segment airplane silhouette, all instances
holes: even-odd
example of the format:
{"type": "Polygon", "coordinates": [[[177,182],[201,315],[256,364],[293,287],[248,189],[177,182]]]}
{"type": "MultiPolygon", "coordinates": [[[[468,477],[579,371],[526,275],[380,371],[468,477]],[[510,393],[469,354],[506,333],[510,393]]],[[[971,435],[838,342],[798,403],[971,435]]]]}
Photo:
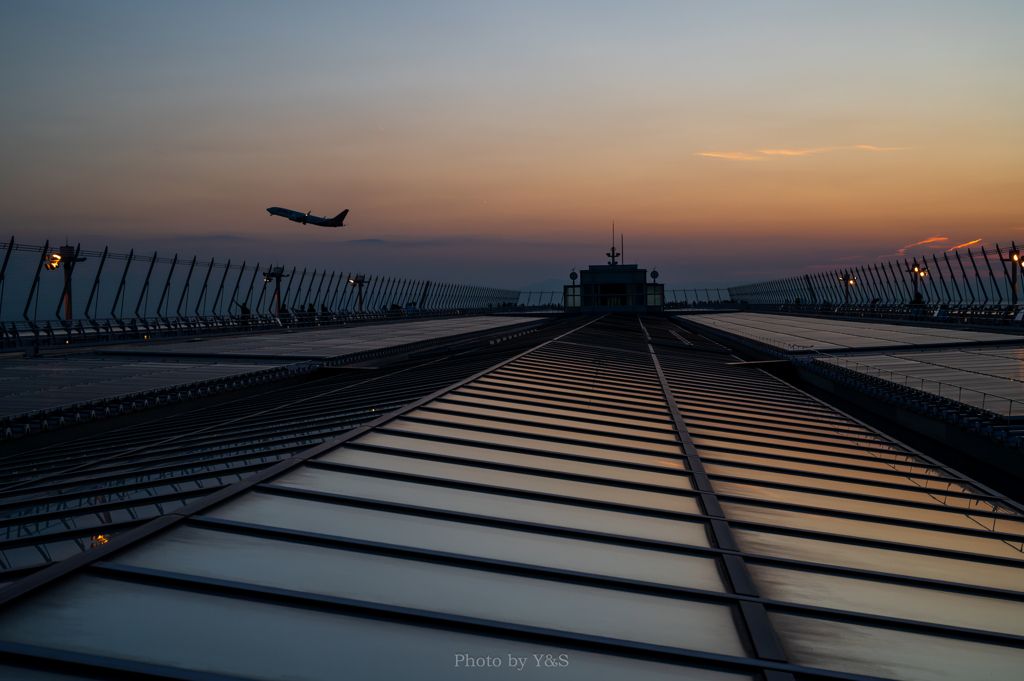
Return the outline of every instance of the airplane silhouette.
{"type": "Polygon", "coordinates": [[[311,224],[326,227],[339,227],[344,226],[344,220],[350,210],[346,209],[333,218],[319,217],[311,215],[311,211],[304,214],[298,211],[276,207],[267,208],[268,214],[285,217],[291,221],[303,224],[311,224]]]}

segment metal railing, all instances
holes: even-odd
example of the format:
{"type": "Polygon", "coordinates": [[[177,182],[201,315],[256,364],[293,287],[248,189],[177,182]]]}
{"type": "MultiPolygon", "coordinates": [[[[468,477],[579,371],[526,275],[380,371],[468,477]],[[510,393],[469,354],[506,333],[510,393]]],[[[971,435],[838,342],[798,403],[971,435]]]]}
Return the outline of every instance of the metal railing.
{"type": "Polygon", "coordinates": [[[859,362],[846,356],[838,356],[816,350],[810,345],[782,342],[777,339],[739,331],[731,328],[727,330],[714,329],[719,332],[752,340],[775,351],[776,356],[787,359],[796,364],[806,365],[816,361],[859,373],[876,380],[888,382],[895,387],[916,390],[969,407],[973,407],[1010,420],[1013,416],[1013,405],[1018,407],[1018,418],[1024,417],[1024,401],[969,388],[952,383],[925,378],[890,370],[859,362]],[[975,400],[965,400],[965,395],[974,396],[975,400]]]}
{"type": "Polygon", "coordinates": [[[848,357],[841,357],[825,353],[816,352],[812,355],[791,357],[793,362],[802,363],[813,361],[819,361],[848,369],[882,381],[886,381],[900,387],[911,388],[953,401],[1012,419],[1013,415],[1012,410],[1015,404],[1018,408],[1018,417],[1024,416],[1024,402],[999,395],[965,387],[952,383],[925,378],[881,368],[853,360],[848,357]],[[964,399],[965,393],[974,400],[964,399]]]}
{"type": "Polygon", "coordinates": [[[861,305],[904,306],[915,301],[920,305],[946,305],[974,309],[1017,303],[1021,297],[1018,288],[1024,280],[1019,259],[1015,261],[1012,254],[1017,252],[1016,245],[1004,252],[997,243],[995,250],[982,247],[977,253],[968,248],[964,257],[959,249],[943,253],[941,261],[934,252],[929,262],[927,255],[904,260],[855,265],[844,268],[728,288],[730,297],[753,304],[820,303],[827,302],[837,305],[861,305]]]}
{"type": "Polygon", "coordinates": [[[161,257],[156,253],[146,255],[84,250],[79,245],[58,247],[17,244],[14,239],[0,245],[0,321],[44,324],[49,321],[220,318],[226,316],[250,316],[294,310],[305,313],[334,314],[414,308],[423,311],[494,308],[517,303],[519,291],[406,278],[363,275],[350,272],[279,266],[277,275],[268,275],[270,263],[240,264],[174,257],[161,257]]]}
{"type": "Polygon", "coordinates": [[[967,305],[929,304],[919,305],[873,305],[869,304],[834,305],[830,303],[810,304],[805,303],[759,304],[743,303],[740,307],[747,310],[774,313],[839,317],[866,320],[898,321],[934,325],[989,326],[1018,327],[1024,326],[1024,305],[1014,305],[996,304],[971,306],[967,305]]]}

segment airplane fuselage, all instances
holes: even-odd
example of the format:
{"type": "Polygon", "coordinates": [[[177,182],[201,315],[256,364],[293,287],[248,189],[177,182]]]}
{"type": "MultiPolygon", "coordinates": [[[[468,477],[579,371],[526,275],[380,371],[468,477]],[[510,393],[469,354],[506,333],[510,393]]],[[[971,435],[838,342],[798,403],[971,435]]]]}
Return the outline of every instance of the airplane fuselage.
{"type": "Polygon", "coordinates": [[[309,224],[326,227],[337,227],[344,226],[344,219],[349,211],[347,209],[333,218],[312,216],[311,214],[278,207],[267,208],[267,212],[274,216],[279,216],[287,218],[288,220],[302,224],[309,224]]]}

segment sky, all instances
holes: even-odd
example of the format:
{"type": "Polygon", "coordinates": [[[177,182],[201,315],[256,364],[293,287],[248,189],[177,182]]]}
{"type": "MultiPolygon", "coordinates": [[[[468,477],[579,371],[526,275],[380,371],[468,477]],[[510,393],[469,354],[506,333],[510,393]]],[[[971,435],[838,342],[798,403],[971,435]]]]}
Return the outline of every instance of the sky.
{"type": "Polygon", "coordinates": [[[516,288],[565,279],[570,269],[605,263],[613,224],[625,238],[626,261],[657,268],[670,286],[699,286],[744,283],[908,255],[1024,240],[1024,2],[373,2],[96,2],[0,2],[0,237],[33,244],[68,239],[88,248],[261,260],[516,288]],[[347,228],[301,226],[265,213],[273,205],[330,217],[348,207],[347,228]]]}

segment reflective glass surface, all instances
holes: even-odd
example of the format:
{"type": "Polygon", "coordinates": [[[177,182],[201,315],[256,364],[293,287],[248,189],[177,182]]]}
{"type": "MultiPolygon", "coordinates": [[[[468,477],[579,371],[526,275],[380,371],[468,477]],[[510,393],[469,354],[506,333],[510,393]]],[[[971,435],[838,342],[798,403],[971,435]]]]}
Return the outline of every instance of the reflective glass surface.
{"type": "Polygon", "coordinates": [[[646,429],[651,428],[674,432],[674,427],[671,421],[663,417],[659,419],[649,414],[639,414],[629,418],[615,415],[614,411],[605,408],[599,404],[575,404],[571,405],[563,403],[558,406],[547,404],[536,404],[518,399],[489,399],[468,394],[462,389],[451,393],[436,402],[437,404],[469,406],[476,406],[501,410],[506,408],[569,419],[578,417],[601,420],[612,424],[630,426],[641,426],[646,429]]]}
{"type": "MultiPolygon", "coordinates": [[[[232,504],[211,511],[210,517],[326,535],[548,567],[715,591],[724,590],[714,561],[706,558],[673,552],[622,546],[610,543],[544,534],[528,530],[519,530],[356,507],[351,507],[257,493],[247,495],[232,504]]],[[[708,546],[707,534],[701,528],[690,537],[693,545],[708,546]]]]}
{"type": "MultiPolygon", "coordinates": [[[[448,679],[461,670],[454,667],[456,654],[501,657],[505,663],[502,667],[486,669],[489,678],[521,678],[522,673],[508,665],[509,653],[533,663],[533,655],[568,655],[569,665],[559,671],[578,679],[652,678],[666,681],[680,678],[679,668],[590,653],[583,653],[531,642],[527,644],[489,637],[337,613],[112,580],[93,576],[79,576],[9,608],[0,619],[0,640],[169,666],[174,668],[263,679],[292,679],[336,681],[341,671],[347,679],[448,679]]],[[[726,608],[724,621],[714,610],[706,613],[713,621],[706,635],[696,630],[688,645],[735,654],[740,641],[726,629],[732,625],[726,608]],[[717,621],[724,625],[712,632],[717,621]]]]}
{"type": "Polygon", "coordinates": [[[706,450],[701,451],[702,459],[734,462],[738,464],[754,464],[782,469],[843,476],[862,480],[926,486],[953,484],[958,486],[961,490],[974,491],[972,487],[954,480],[948,480],[948,476],[942,469],[910,466],[902,467],[894,464],[842,457],[805,456],[802,452],[793,453],[780,450],[775,457],[750,455],[732,451],[706,450]],[[945,476],[946,480],[936,479],[945,476]],[[866,468],[872,470],[859,470],[866,468]]]}
{"type": "Polygon", "coordinates": [[[488,468],[370,452],[348,450],[348,454],[337,454],[332,458],[342,463],[439,479],[445,479],[564,496],[687,513],[700,512],[695,498],[668,491],[662,492],[636,490],[607,483],[591,483],[533,474],[513,472],[488,468]]]}
{"type": "MultiPolygon", "coordinates": [[[[961,512],[954,506],[949,511],[883,503],[882,501],[873,501],[784,489],[713,479],[712,484],[717,493],[838,511],[871,515],[887,518],[896,518],[974,530],[984,530],[1014,533],[1024,536],[1024,523],[1012,520],[961,512]]],[[[990,509],[981,507],[985,511],[990,509]]]]}
{"type": "Polygon", "coordinates": [[[584,457],[609,459],[639,463],[646,465],[684,469],[681,448],[677,458],[675,454],[666,455],[652,451],[650,455],[594,446],[589,446],[585,443],[561,442],[496,433],[488,433],[431,424],[397,421],[386,424],[386,428],[393,431],[453,438],[501,446],[516,447],[544,452],[561,453],[584,457]]]}
{"type": "MultiPolygon", "coordinates": [[[[667,541],[687,543],[684,538],[691,534],[687,529],[703,529],[701,524],[615,511],[590,508],[567,503],[558,503],[402,481],[308,469],[300,469],[274,481],[278,485],[295,488],[474,514],[485,516],[567,527],[667,541]]],[[[696,500],[680,497],[693,505],[694,513],[697,508],[696,500]]]]}
{"type": "Polygon", "coordinates": [[[769,532],[763,532],[741,527],[732,527],[733,533],[741,550],[749,553],[906,576],[1024,592],[1024,560],[1018,567],[917,553],[907,550],[879,548],[845,543],[840,539],[834,541],[769,532]]]}
{"type": "MultiPolygon", "coordinates": [[[[501,409],[490,409],[466,405],[459,402],[447,400],[438,400],[430,404],[431,409],[419,409],[407,415],[445,420],[453,414],[434,410],[439,409],[455,411],[462,415],[480,418],[510,419],[519,422],[524,422],[547,426],[589,430],[604,434],[631,437],[656,439],[673,443],[677,442],[674,432],[666,429],[646,429],[638,427],[631,428],[602,422],[601,418],[585,412],[576,412],[575,417],[569,416],[556,417],[501,409]]],[[[455,424],[463,421],[448,421],[455,424]]],[[[493,427],[504,427],[496,423],[493,427]]]]}
{"type": "Polygon", "coordinates": [[[148,552],[128,555],[118,561],[140,566],[384,604],[629,640],[742,654],[728,608],[694,601],[632,593],[612,588],[602,588],[412,559],[191,529],[172,538],[161,552],[153,553],[160,542],[151,543],[148,552]],[[721,643],[710,643],[721,636],[721,643]]]}
{"type": "MultiPolygon", "coordinates": [[[[853,494],[875,496],[898,500],[912,501],[918,503],[932,503],[950,507],[968,509],[979,509],[977,500],[973,498],[946,494],[945,492],[964,493],[965,487],[955,482],[936,482],[926,491],[919,491],[852,481],[844,481],[799,475],[785,472],[738,466],[709,463],[705,463],[704,467],[708,474],[744,478],[853,494]]],[[[914,486],[915,479],[893,476],[886,476],[885,482],[891,485],[901,485],[914,486]]],[[[817,467],[816,471],[832,475],[843,474],[842,470],[829,470],[825,467],[817,467]]],[[[1024,531],[1024,523],[1020,527],[1024,531]]],[[[774,462],[764,462],[769,465],[774,462]]]]}
{"type": "MultiPolygon", "coordinates": [[[[521,452],[513,452],[489,447],[436,441],[383,432],[372,432],[360,437],[353,444],[392,448],[449,457],[519,466],[670,487],[691,488],[690,476],[679,473],[663,473],[598,463],[594,463],[521,452]]],[[[323,460],[339,460],[334,452],[357,451],[353,449],[338,449],[323,455],[323,460]]],[[[685,465],[681,462],[672,468],[683,470],[685,465]]],[[[613,461],[609,456],[609,464],[613,461]]]]}
{"type": "Polygon", "coordinates": [[[927,529],[903,526],[887,522],[884,518],[877,521],[844,518],[815,513],[765,507],[722,501],[721,505],[725,514],[729,519],[870,539],[1014,559],[1024,561],[1024,548],[1019,541],[1008,541],[1000,538],[958,533],[941,529],[927,529]]]}
{"type": "Polygon", "coordinates": [[[884,616],[1024,636],[1024,602],[885,582],[747,562],[761,598],[884,616]]]}
{"type": "Polygon", "coordinates": [[[641,441],[622,437],[613,437],[590,432],[568,431],[560,428],[535,426],[518,423],[511,423],[476,417],[460,416],[424,410],[416,410],[405,415],[402,420],[395,422],[399,424],[418,423],[410,420],[415,418],[433,422],[472,427],[496,429],[519,434],[575,440],[598,445],[617,447],[640,448],[667,454],[681,454],[680,446],[674,441],[666,442],[641,441]]]}
{"type": "Polygon", "coordinates": [[[769,616],[790,662],[794,664],[907,681],[963,681],[969,679],[1017,679],[1024,666],[1024,649],[858,624],[770,612],[769,616]]]}

